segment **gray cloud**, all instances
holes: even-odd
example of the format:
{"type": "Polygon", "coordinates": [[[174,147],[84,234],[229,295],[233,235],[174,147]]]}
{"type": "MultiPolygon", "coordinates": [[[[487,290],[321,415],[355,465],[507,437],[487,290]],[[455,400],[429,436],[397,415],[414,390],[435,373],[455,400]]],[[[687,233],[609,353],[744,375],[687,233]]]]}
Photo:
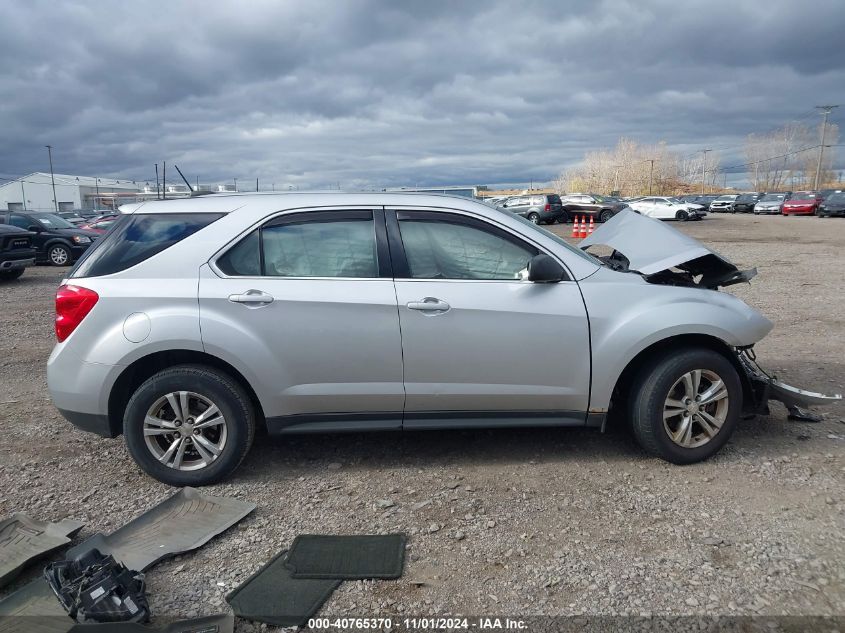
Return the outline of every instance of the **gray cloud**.
{"type": "Polygon", "coordinates": [[[93,2],[4,3],[0,25],[0,176],[45,169],[44,143],[55,146],[56,169],[60,172],[151,179],[153,163],[165,160],[206,181],[259,179],[266,185],[370,187],[387,185],[547,181],[591,149],[611,146],[623,135],[646,142],[663,141],[686,152],[705,146],[721,149],[726,163],[742,162],[742,138],[798,118],[817,123],[813,104],[845,101],[845,50],[840,43],[845,21],[840,1],[732,0],[681,3],[665,0],[606,0],[595,2],[329,2],[93,2]]]}

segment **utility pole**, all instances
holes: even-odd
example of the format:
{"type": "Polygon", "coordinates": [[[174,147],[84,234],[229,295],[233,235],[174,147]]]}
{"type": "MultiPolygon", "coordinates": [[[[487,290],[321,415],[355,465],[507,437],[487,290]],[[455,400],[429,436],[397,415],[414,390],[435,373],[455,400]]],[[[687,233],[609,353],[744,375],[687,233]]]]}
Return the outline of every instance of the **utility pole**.
{"type": "Polygon", "coordinates": [[[260,191],[259,190],[259,180],[260,179],[256,178],[256,192],[260,191]]]}
{"type": "Polygon", "coordinates": [[[650,196],[652,194],[653,174],[653,168],[655,160],[656,159],[647,159],[650,164],[649,183],[649,187],[648,191],[650,196]]]}
{"type": "Polygon", "coordinates": [[[99,207],[100,202],[99,185],[99,178],[95,177],[96,196],[96,201],[95,205],[98,209],[99,207]]]}
{"type": "Polygon", "coordinates": [[[818,190],[819,186],[819,182],[826,137],[826,129],[829,113],[839,105],[824,105],[822,106],[816,106],[816,108],[822,110],[824,118],[823,120],[822,129],[821,144],[819,148],[819,153],[815,176],[814,190],[818,190]]]}
{"type": "Polygon", "coordinates": [[[702,178],[701,191],[701,195],[705,195],[705,182],[706,176],[705,178],[706,168],[706,154],[712,151],[712,149],[702,149],[701,152],[703,153],[702,164],[702,178]]]}
{"type": "Polygon", "coordinates": [[[614,192],[616,192],[619,190],[618,186],[618,182],[619,170],[621,166],[622,165],[615,165],[614,168],[615,168],[614,177],[614,192]]]}
{"type": "Polygon", "coordinates": [[[48,149],[48,153],[50,168],[52,188],[54,199],[54,207],[57,214],[58,212],[58,206],[55,185],[53,166],[52,160],[51,145],[44,146],[48,149]]]}
{"type": "Polygon", "coordinates": [[[25,196],[24,183],[22,178],[20,182],[21,187],[22,197],[23,210],[25,211],[27,210],[26,205],[26,200],[25,196]]]}
{"type": "Polygon", "coordinates": [[[759,191],[758,186],[758,172],[759,162],[755,162],[755,166],[754,185],[754,189],[755,191],[759,191]]]}
{"type": "Polygon", "coordinates": [[[156,199],[160,199],[159,179],[158,164],[159,163],[155,163],[156,181],[156,199]]]}
{"type": "Polygon", "coordinates": [[[236,193],[238,191],[237,186],[237,178],[233,178],[235,190],[236,193]]]}

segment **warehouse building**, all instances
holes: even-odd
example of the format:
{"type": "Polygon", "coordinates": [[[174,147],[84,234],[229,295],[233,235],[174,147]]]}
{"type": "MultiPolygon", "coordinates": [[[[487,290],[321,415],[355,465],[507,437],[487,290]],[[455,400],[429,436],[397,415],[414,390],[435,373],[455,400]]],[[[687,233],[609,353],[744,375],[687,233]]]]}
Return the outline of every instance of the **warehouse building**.
{"type": "Polygon", "coordinates": [[[112,210],[122,204],[146,199],[150,196],[144,194],[145,183],[139,183],[129,180],[55,174],[52,179],[50,173],[36,172],[0,185],[0,209],[15,211],[29,210],[34,211],[71,211],[75,209],[95,209],[112,210]]]}

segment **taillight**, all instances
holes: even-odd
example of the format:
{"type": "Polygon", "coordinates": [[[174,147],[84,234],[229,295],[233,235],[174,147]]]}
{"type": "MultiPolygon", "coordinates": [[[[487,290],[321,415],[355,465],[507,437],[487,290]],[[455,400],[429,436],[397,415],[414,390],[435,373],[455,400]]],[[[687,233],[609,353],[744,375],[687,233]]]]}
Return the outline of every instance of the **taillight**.
{"type": "Polygon", "coordinates": [[[551,210],[551,206],[550,203],[546,203],[545,206],[545,211],[548,212],[551,210]]]}
{"type": "Polygon", "coordinates": [[[56,307],[55,330],[58,341],[63,342],[76,328],[88,314],[97,302],[99,298],[98,294],[92,290],[72,285],[63,285],[56,291],[56,307]]]}

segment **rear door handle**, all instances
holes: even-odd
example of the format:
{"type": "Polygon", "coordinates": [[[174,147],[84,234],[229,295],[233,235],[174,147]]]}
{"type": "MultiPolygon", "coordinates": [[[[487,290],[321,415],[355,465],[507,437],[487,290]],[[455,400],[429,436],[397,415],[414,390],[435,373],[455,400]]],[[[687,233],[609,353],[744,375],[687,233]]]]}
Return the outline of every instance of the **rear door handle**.
{"type": "Polygon", "coordinates": [[[415,301],[409,302],[405,305],[408,309],[432,313],[442,313],[447,311],[450,309],[450,305],[446,302],[434,297],[426,297],[420,301],[415,301]]]}
{"type": "Polygon", "coordinates": [[[259,307],[273,302],[274,298],[272,295],[256,289],[251,289],[241,294],[233,294],[228,297],[229,302],[244,304],[248,306],[259,307]]]}

